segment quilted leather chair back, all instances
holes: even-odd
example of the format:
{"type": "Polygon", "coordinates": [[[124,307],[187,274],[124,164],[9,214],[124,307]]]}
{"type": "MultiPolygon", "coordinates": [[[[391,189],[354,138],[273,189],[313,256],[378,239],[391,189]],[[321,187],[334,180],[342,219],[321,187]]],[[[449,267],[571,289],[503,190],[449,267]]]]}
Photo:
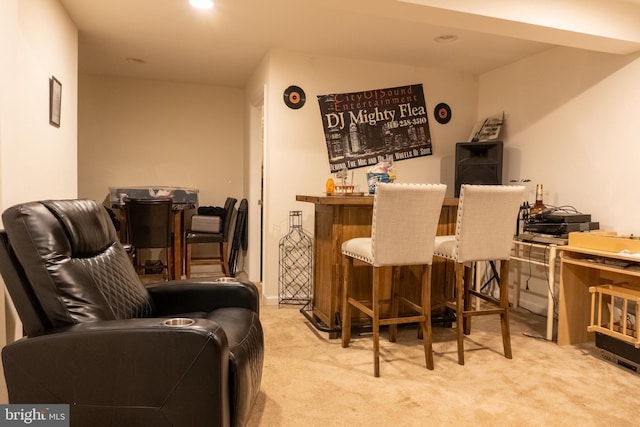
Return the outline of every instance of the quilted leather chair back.
{"type": "Polygon", "coordinates": [[[3,238],[2,264],[7,265],[6,256],[10,257],[13,263],[13,277],[5,277],[6,267],[2,269],[4,278],[17,310],[21,311],[20,303],[30,296],[40,302],[34,318],[41,317],[40,325],[35,321],[30,325],[25,323],[25,331],[28,336],[41,333],[43,329],[56,328],[73,324],[105,320],[113,320],[152,316],[153,308],[149,294],[139,279],[127,254],[118,240],[114,226],[106,210],[94,200],[62,200],[56,201],[29,202],[9,208],[2,215],[8,243],[3,238]],[[18,292],[19,285],[25,288],[18,292]]]}

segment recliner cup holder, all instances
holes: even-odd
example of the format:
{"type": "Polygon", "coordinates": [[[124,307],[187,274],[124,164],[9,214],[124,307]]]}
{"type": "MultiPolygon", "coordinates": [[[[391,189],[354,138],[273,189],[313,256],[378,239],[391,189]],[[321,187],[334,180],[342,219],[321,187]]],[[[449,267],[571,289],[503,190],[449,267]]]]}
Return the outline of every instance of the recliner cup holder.
{"type": "Polygon", "coordinates": [[[195,322],[195,320],[190,318],[173,318],[163,321],[163,325],[167,326],[176,327],[181,327],[193,325],[195,322]]]}

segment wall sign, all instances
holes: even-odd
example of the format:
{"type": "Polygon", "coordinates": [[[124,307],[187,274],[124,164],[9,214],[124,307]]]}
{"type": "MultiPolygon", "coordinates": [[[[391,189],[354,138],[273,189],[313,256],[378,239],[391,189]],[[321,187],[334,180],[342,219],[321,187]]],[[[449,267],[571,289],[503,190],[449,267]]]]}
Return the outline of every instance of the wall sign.
{"type": "Polygon", "coordinates": [[[432,147],[422,84],[350,93],[341,93],[318,96],[331,172],[370,166],[384,160],[387,156],[392,155],[395,161],[424,156],[432,155],[432,147]]]}

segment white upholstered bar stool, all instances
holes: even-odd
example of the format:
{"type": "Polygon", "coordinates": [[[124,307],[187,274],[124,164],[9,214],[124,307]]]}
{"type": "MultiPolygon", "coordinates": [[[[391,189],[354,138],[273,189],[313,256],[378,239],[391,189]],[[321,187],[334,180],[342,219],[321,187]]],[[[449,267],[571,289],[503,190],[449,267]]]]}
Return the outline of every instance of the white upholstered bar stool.
{"type": "Polygon", "coordinates": [[[501,328],[505,358],[512,358],[508,312],[508,267],[515,227],[520,205],[523,200],[524,186],[480,185],[462,185],[460,193],[455,235],[435,237],[435,255],[455,262],[455,299],[446,302],[446,306],[456,311],[456,325],[458,352],[458,363],[464,366],[464,357],[463,334],[470,334],[470,321],[472,316],[498,314],[501,320],[501,328]],[[480,261],[500,261],[499,289],[500,293],[499,299],[472,289],[473,278],[471,269],[472,264],[480,261]],[[478,297],[495,308],[478,307],[471,309],[471,295],[478,297]]]}
{"type": "Polygon", "coordinates": [[[351,306],[356,308],[372,318],[373,342],[374,376],[380,377],[379,360],[379,329],[381,325],[390,325],[390,340],[395,341],[395,325],[403,323],[421,323],[427,369],[433,369],[432,339],[431,324],[431,269],[433,258],[434,241],[445,192],[447,185],[437,184],[400,184],[378,183],[374,201],[371,237],[355,238],[345,241],[342,245],[344,276],[342,299],[342,347],[348,347],[351,334],[351,306]],[[421,284],[421,303],[417,304],[405,298],[395,294],[392,283],[390,300],[381,300],[381,268],[407,265],[422,265],[421,284]],[[352,282],[354,258],[373,266],[373,277],[371,301],[361,301],[352,297],[352,282]],[[398,316],[398,305],[401,301],[416,312],[416,315],[398,316]],[[391,304],[390,317],[381,318],[381,307],[383,303],[391,304]]]}

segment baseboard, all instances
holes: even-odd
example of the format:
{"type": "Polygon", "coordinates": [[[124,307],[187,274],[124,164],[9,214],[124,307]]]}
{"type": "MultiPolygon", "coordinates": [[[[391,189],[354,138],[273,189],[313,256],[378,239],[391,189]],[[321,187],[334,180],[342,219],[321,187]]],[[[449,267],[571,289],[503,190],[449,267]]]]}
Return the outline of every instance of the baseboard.
{"type": "Polygon", "coordinates": [[[262,300],[264,304],[269,305],[277,305],[279,304],[279,300],[278,296],[264,296],[263,294],[262,300]]]}
{"type": "MultiPolygon", "coordinates": [[[[546,294],[544,297],[538,294],[525,291],[521,289],[520,294],[519,302],[518,306],[529,311],[533,313],[542,315],[546,317],[548,304],[546,294]]],[[[511,295],[513,298],[513,291],[511,295]]]]}

